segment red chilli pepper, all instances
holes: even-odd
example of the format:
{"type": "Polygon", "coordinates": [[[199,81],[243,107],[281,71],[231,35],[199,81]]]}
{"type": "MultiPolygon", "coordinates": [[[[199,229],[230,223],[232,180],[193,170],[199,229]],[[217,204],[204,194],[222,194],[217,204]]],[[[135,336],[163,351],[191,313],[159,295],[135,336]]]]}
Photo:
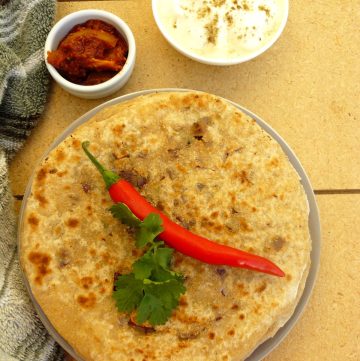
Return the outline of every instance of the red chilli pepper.
{"type": "Polygon", "coordinates": [[[262,257],[227,246],[216,243],[198,235],[194,234],[171,220],[148,202],[130,183],[122,179],[115,173],[105,169],[91,153],[88,149],[90,142],[83,142],[82,147],[86,154],[102,175],[112,200],[116,203],[121,202],[127,205],[132,212],[141,220],[151,213],[156,213],[162,218],[164,231],[158,236],[163,240],[171,247],[184,254],[208,264],[233,266],[238,267],[282,277],[286,274],[272,262],[262,257]]]}

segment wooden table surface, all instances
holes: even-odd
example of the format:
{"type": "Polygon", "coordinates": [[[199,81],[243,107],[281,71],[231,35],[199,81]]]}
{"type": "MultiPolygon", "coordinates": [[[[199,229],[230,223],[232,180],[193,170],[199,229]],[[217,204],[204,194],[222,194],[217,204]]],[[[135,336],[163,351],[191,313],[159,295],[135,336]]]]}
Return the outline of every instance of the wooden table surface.
{"type": "Polygon", "coordinates": [[[90,109],[111,98],[138,90],[167,87],[190,88],[214,93],[241,104],[263,118],[284,138],[297,155],[309,176],[315,191],[320,212],[322,232],[321,261],[320,270],[313,294],[303,316],[282,344],[267,357],[266,361],[349,360],[360,361],[360,139],[360,10],[359,1],[345,0],[290,0],[290,14],[284,33],[272,48],[260,57],[249,62],[229,67],[216,67],[200,64],[186,58],[177,52],[167,43],[158,30],[152,17],[150,0],[120,0],[116,1],[58,1],[57,19],[77,10],[91,8],[108,10],[123,18],[133,30],[137,44],[137,63],[133,74],[127,85],[111,97],[97,100],[85,100],[74,97],[52,83],[45,112],[23,149],[11,163],[10,176],[14,195],[21,198],[34,166],[56,136],[73,121],[90,109]]]}

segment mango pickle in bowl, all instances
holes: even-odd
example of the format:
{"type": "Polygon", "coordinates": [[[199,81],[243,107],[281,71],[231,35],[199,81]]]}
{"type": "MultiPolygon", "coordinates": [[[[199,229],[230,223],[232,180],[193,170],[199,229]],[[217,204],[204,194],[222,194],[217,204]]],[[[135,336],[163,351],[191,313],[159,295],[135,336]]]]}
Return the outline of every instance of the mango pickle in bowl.
{"type": "Polygon", "coordinates": [[[46,42],[44,54],[46,65],[52,77],[63,89],[76,96],[91,99],[105,97],[117,91],[127,82],[131,75],[135,64],[136,48],[134,36],[126,23],[114,14],[105,11],[92,9],[75,12],[61,19],[53,28],[49,34],[46,42]]]}

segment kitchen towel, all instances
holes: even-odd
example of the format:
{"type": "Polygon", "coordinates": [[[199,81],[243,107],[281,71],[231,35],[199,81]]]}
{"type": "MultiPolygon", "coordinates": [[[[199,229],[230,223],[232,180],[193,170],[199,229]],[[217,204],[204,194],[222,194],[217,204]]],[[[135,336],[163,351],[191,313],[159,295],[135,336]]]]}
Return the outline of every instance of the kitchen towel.
{"type": "Polygon", "coordinates": [[[46,38],[55,18],[56,0],[0,0],[0,361],[59,361],[64,359],[64,352],[48,334],[38,317],[32,305],[24,285],[17,254],[16,228],[17,221],[13,208],[13,198],[9,188],[8,175],[8,163],[21,147],[34,126],[45,105],[48,88],[48,75],[43,59],[43,49],[46,38]]]}

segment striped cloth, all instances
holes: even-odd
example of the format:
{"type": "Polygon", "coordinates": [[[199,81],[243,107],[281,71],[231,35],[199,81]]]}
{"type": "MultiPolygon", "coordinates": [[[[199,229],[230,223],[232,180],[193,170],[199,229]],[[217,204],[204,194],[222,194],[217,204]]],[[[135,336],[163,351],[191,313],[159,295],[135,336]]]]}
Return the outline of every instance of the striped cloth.
{"type": "Polygon", "coordinates": [[[16,247],[16,218],[13,211],[13,199],[9,189],[7,171],[7,163],[20,148],[36,123],[37,117],[42,111],[45,103],[48,86],[48,78],[42,55],[46,36],[52,25],[56,8],[55,0],[0,0],[0,361],[61,361],[64,357],[63,351],[47,333],[37,316],[30,301],[25,288],[20,270],[16,247]]]}

